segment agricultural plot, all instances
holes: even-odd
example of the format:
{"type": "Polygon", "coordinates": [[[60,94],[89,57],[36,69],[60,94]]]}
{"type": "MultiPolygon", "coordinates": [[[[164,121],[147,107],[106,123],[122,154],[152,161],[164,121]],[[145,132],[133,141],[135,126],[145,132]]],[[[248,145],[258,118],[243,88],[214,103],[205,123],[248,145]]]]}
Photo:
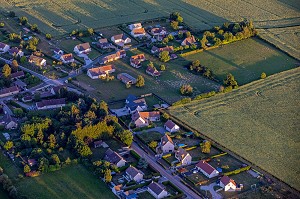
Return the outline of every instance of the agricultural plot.
{"type": "Polygon", "coordinates": [[[201,64],[206,66],[213,71],[213,72],[221,82],[225,79],[228,73],[232,73],[240,86],[251,82],[260,78],[261,73],[264,72],[268,75],[271,75],[282,71],[291,69],[297,67],[300,63],[296,60],[282,52],[270,45],[256,38],[251,38],[223,46],[218,48],[187,56],[186,59],[190,61],[196,60],[200,60],[201,64]]]}
{"type": "Polygon", "coordinates": [[[300,82],[300,68],[294,69],[271,76],[266,79],[257,81],[249,84],[229,93],[223,94],[198,102],[194,102],[182,107],[170,107],[170,114],[187,123],[212,139],[257,165],[297,189],[300,189],[300,181],[296,174],[300,172],[299,167],[300,159],[299,152],[299,119],[300,119],[298,111],[300,100],[299,84],[300,82]]]}

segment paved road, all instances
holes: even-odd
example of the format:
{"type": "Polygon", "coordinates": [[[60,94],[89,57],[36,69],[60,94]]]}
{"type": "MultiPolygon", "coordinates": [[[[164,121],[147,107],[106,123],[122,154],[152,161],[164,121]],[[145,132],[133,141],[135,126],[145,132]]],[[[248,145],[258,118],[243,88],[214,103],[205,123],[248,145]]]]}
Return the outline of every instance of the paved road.
{"type": "Polygon", "coordinates": [[[208,191],[211,193],[213,199],[222,199],[222,196],[219,194],[214,190],[214,186],[218,186],[217,185],[216,183],[211,183],[210,185],[206,186],[201,186],[200,189],[208,191]]]}
{"type": "Polygon", "coordinates": [[[151,156],[146,153],[134,142],[133,141],[131,148],[140,155],[140,156],[145,158],[149,164],[153,166],[154,168],[160,172],[160,174],[166,178],[172,183],[184,192],[187,196],[187,198],[192,199],[197,199],[202,197],[199,196],[183,184],[175,177],[177,176],[173,176],[170,174],[156,162],[155,158],[151,156]]]}

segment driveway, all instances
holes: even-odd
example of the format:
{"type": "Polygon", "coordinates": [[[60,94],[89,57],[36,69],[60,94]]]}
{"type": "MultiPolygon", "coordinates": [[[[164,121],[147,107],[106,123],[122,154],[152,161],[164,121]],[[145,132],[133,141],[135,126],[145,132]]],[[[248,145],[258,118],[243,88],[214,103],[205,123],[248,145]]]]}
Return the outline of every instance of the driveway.
{"type": "Polygon", "coordinates": [[[119,117],[129,115],[129,114],[128,110],[124,107],[123,108],[117,109],[111,109],[112,112],[118,116],[116,117],[119,117]]]}
{"type": "Polygon", "coordinates": [[[213,199],[222,199],[222,196],[219,194],[214,190],[214,186],[219,186],[214,182],[207,186],[201,186],[200,189],[203,190],[209,191],[211,194],[213,199]]]}
{"type": "Polygon", "coordinates": [[[134,132],[137,134],[139,134],[143,132],[153,132],[153,131],[161,133],[163,135],[165,135],[165,132],[167,132],[165,128],[161,127],[156,127],[154,128],[153,128],[145,130],[138,132],[134,132]]]}

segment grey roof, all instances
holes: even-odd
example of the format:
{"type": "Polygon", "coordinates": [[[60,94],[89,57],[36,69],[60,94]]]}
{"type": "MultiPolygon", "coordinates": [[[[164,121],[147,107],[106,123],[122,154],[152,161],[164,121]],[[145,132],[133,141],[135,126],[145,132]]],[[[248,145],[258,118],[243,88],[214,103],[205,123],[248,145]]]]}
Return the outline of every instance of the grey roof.
{"type": "Polygon", "coordinates": [[[133,178],[140,173],[140,174],[144,174],[143,173],[134,167],[132,166],[131,166],[126,169],[126,173],[132,177],[130,178],[133,178]]]}
{"type": "Polygon", "coordinates": [[[104,160],[105,160],[113,164],[117,164],[119,161],[123,159],[118,153],[110,149],[108,149],[105,153],[105,155],[104,160]]]}
{"type": "Polygon", "coordinates": [[[159,184],[155,182],[152,182],[149,186],[148,184],[149,189],[151,189],[154,193],[158,195],[163,191],[164,191],[164,188],[159,184]]]}

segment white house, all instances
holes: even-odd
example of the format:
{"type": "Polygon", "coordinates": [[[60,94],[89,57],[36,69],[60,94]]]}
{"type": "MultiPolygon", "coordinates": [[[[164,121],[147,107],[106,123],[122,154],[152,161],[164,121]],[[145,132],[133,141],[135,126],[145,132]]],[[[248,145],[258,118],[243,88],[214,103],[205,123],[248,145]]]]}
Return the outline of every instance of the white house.
{"type": "Polygon", "coordinates": [[[91,48],[89,43],[82,43],[84,44],[79,44],[74,47],[74,52],[77,54],[86,54],[90,52],[91,52],[91,48]]]}
{"type": "Polygon", "coordinates": [[[135,112],[132,116],[132,120],[136,127],[141,127],[148,126],[150,122],[160,121],[160,112],[158,111],[153,111],[151,112],[135,112]]]}
{"type": "Polygon", "coordinates": [[[163,153],[167,153],[175,151],[174,150],[174,144],[170,136],[166,134],[161,138],[160,147],[163,153]]]}
{"type": "Polygon", "coordinates": [[[234,180],[225,175],[220,179],[220,186],[224,188],[224,191],[235,191],[236,189],[236,184],[234,180]]]}
{"type": "Polygon", "coordinates": [[[164,198],[168,196],[168,192],[164,189],[166,188],[161,187],[163,186],[155,182],[152,182],[152,183],[148,185],[148,191],[154,198],[159,199],[164,198]]]}
{"type": "Polygon", "coordinates": [[[190,165],[192,161],[192,157],[191,156],[187,151],[182,148],[178,148],[178,149],[175,154],[175,158],[182,164],[180,165],[190,165]]]}
{"type": "Polygon", "coordinates": [[[180,127],[173,122],[172,120],[168,120],[164,125],[164,127],[167,131],[172,133],[176,132],[180,130],[180,127]]]}
{"type": "Polygon", "coordinates": [[[107,65],[105,66],[101,66],[96,68],[92,68],[87,71],[87,75],[92,79],[98,79],[102,77],[106,77],[108,73],[109,74],[110,74],[114,72],[115,72],[115,67],[112,65],[107,65]]]}
{"type": "Polygon", "coordinates": [[[37,101],[36,106],[38,110],[53,109],[64,107],[66,105],[65,100],[64,98],[59,98],[61,99],[56,99],[44,100],[40,101],[42,102],[38,102],[37,101]]]}
{"type": "Polygon", "coordinates": [[[117,166],[118,168],[121,167],[125,166],[126,162],[117,152],[113,151],[110,149],[108,149],[105,154],[104,160],[105,160],[117,166]]]}
{"type": "Polygon", "coordinates": [[[152,28],[151,30],[151,34],[155,36],[160,36],[168,34],[167,33],[167,31],[165,27],[161,27],[157,28],[152,28]]]}
{"type": "Polygon", "coordinates": [[[13,47],[11,48],[10,48],[8,52],[9,52],[10,55],[17,56],[21,57],[24,56],[24,52],[21,51],[23,50],[16,48],[18,47],[13,47]]]}
{"type": "Polygon", "coordinates": [[[0,42],[0,52],[4,52],[3,53],[7,52],[10,48],[10,46],[4,43],[0,42]]]}
{"type": "Polygon", "coordinates": [[[126,173],[127,177],[131,180],[134,180],[135,182],[139,182],[143,180],[144,173],[132,166],[131,166],[126,169],[126,173]]]}
{"type": "Polygon", "coordinates": [[[146,32],[144,28],[135,28],[137,29],[134,29],[131,31],[131,35],[134,37],[142,37],[146,35],[146,32]]]}
{"type": "Polygon", "coordinates": [[[127,27],[131,30],[135,29],[142,28],[142,24],[140,23],[136,23],[134,24],[127,25],[129,26],[127,27]]]}
{"type": "Polygon", "coordinates": [[[198,162],[196,166],[197,169],[203,173],[206,177],[211,178],[215,177],[219,175],[219,172],[213,167],[205,161],[202,160],[198,162]]]}
{"type": "Polygon", "coordinates": [[[7,113],[7,114],[4,115],[3,118],[0,119],[0,126],[4,126],[6,130],[7,129],[9,130],[13,129],[16,129],[18,126],[17,120],[7,113]]]}
{"type": "Polygon", "coordinates": [[[28,62],[31,63],[35,64],[36,66],[41,67],[46,66],[46,60],[41,57],[35,56],[36,55],[31,55],[29,58],[28,62]]]}
{"type": "Polygon", "coordinates": [[[60,56],[60,60],[64,63],[65,63],[65,64],[74,62],[74,58],[72,53],[68,53],[70,54],[65,54],[60,56]]]}
{"type": "Polygon", "coordinates": [[[119,35],[115,35],[111,37],[111,40],[119,46],[125,46],[123,45],[127,44],[131,43],[131,39],[124,34],[117,34],[119,35]]]}

